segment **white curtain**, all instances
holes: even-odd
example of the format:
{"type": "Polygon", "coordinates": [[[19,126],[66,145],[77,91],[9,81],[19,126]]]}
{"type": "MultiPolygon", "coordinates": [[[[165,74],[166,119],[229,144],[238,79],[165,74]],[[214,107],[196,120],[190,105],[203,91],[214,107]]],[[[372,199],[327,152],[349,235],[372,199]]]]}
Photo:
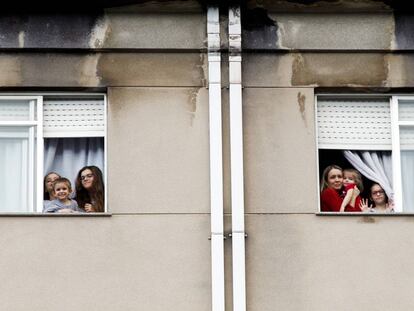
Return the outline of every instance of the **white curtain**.
{"type": "Polygon", "coordinates": [[[344,155],[347,160],[363,175],[369,179],[381,185],[389,199],[393,201],[394,193],[392,183],[392,165],[391,152],[385,151],[344,151],[344,155]]]}
{"type": "Polygon", "coordinates": [[[28,192],[28,159],[29,154],[28,139],[28,128],[18,128],[10,127],[8,128],[2,128],[3,137],[0,137],[0,212],[20,212],[29,211],[28,192]]]}
{"type": "Polygon", "coordinates": [[[73,190],[75,187],[75,182],[77,174],[81,168],[87,165],[94,165],[100,168],[103,174],[104,172],[104,140],[100,137],[90,137],[88,138],[51,138],[45,139],[44,162],[44,175],[52,171],[71,180],[73,190]]]}

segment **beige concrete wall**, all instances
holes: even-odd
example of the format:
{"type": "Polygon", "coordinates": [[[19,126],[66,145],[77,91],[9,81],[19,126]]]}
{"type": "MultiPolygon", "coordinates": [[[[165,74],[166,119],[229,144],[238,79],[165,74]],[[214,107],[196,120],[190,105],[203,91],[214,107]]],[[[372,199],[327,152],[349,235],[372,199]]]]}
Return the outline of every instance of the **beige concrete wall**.
{"type": "Polygon", "coordinates": [[[0,285],[0,309],[14,311],[40,310],[49,311],[61,310],[66,311],[80,310],[103,311],[124,310],[128,311],[143,310],[152,310],[161,311],[175,309],[191,311],[196,310],[210,310],[210,244],[208,239],[209,223],[209,215],[116,215],[106,217],[0,217],[0,246],[2,250],[0,258],[0,271],[2,278],[0,285]]]}
{"type": "Polygon", "coordinates": [[[409,217],[334,217],[316,216],[312,214],[292,214],[274,215],[247,215],[246,220],[246,229],[250,236],[246,239],[247,301],[248,310],[352,310],[410,310],[414,303],[410,286],[414,275],[414,269],[411,263],[414,255],[412,238],[413,230],[413,220],[409,217]]]}
{"type": "Polygon", "coordinates": [[[209,147],[208,124],[208,92],[206,88],[175,88],[159,87],[157,88],[110,88],[108,94],[109,107],[108,116],[108,162],[109,210],[114,213],[209,213],[209,147]]]}
{"type": "Polygon", "coordinates": [[[297,212],[316,212],[315,205],[317,201],[315,188],[316,178],[316,162],[314,107],[314,99],[313,88],[246,88],[243,93],[244,141],[245,198],[246,213],[297,212]]]}

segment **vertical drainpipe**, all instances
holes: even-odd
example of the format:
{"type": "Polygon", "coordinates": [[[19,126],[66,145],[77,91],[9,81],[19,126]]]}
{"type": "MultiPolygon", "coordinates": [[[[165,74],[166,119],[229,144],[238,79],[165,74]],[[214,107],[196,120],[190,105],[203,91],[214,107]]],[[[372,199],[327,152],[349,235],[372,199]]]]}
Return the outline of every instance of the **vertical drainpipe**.
{"type": "Polygon", "coordinates": [[[229,80],[230,88],[229,92],[230,106],[230,141],[231,163],[231,194],[232,216],[232,250],[233,282],[233,311],[246,311],[245,269],[245,236],[244,213],[244,185],[243,162],[243,137],[242,114],[242,91],[241,64],[242,58],[241,49],[241,30],[240,7],[229,7],[229,80]]]}
{"type": "Polygon", "coordinates": [[[223,204],[222,141],[222,120],[221,97],[221,75],[220,36],[219,13],[218,7],[209,7],[207,13],[208,55],[209,116],[210,163],[210,194],[211,216],[211,250],[212,272],[212,311],[225,311],[224,271],[224,253],[223,204]]]}

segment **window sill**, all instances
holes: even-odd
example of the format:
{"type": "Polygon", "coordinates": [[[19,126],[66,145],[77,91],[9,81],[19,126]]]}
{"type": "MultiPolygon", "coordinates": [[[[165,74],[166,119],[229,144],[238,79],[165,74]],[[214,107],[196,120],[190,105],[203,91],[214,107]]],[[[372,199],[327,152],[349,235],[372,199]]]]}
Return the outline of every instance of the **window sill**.
{"type": "Polygon", "coordinates": [[[400,212],[384,213],[380,213],[360,212],[316,212],[315,215],[318,216],[355,216],[366,217],[381,216],[379,217],[388,216],[414,216],[414,212],[400,212]]]}
{"type": "Polygon", "coordinates": [[[103,213],[44,213],[22,212],[0,212],[0,217],[108,217],[112,216],[112,213],[107,213],[109,212],[103,213]]]}

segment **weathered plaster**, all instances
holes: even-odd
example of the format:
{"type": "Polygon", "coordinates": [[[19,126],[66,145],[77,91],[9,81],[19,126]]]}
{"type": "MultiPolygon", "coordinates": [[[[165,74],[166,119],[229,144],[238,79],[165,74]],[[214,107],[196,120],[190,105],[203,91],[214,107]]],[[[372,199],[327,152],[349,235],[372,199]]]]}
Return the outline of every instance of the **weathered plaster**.
{"type": "Polygon", "coordinates": [[[296,50],[345,50],[343,51],[352,50],[390,50],[394,32],[394,22],[393,15],[389,13],[375,14],[355,14],[333,13],[331,14],[270,14],[269,16],[276,21],[280,30],[278,39],[280,48],[286,48],[296,50]]]}
{"type": "Polygon", "coordinates": [[[242,68],[243,72],[243,85],[247,87],[276,86],[291,86],[292,70],[293,69],[292,64],[294,60],[292,54],[265,53],[261,54],[243,54],[243,64],[242,68]]]}
{"type": "Polygon", "coordinates": [[[397,49],[409,49],[414,50],[414,15],[401,14],[397,13],[398,14],[394,14],[395,22],[395,44],[397,49]]]}
{"type": "Polygon", "coordinates": [[[84,87],[91,86],[97,86],[101,85],[101,78],[97,74],[97,69],[99,61],[101,54],[90,54],[85,56],[79,61],[77,65],[79,72],[79,85],[84,87]]]}
{"type": "Polygon", "coordinates": [[[302,54],[296,53],[294,56],[294,61],[292,65],[292,85],[327,86],[366,86],[379,87],[387,85],[388,69],[388,60],[385,54],[371,54],[337,53],[317,53],[302,54]]]}
{"type": "Polygon", "coordinates": [[[111,30],[109,23],[108,15],[104,15],[97,19],[95,24],[90,33],[89,46],[92,48],[101,48],[104,46],[106,38],[108,37],[111,30]]]}
{"type": "Polygon", "coordinates": [[[242,45],[244,49],[276,49],[278,40],[278,26],[276,22],[268,16],[266,11],[260,8],[256,8],[251,10],[248,9],[244,12],[242,20],[242,45]]]}
{"type": "Polygon", "coordinates": [[[137,14],[125,13],[121,14],[113,13],[106,16],[107,24],[111,31],[107,33],[104,43],[102,47],[107,48],[156,49],[175,49],[179,50],[186,49],[195,49],[199,50],[206,47],[205,39],[206,37],[206,14],[163,14],[159,13],[137,14]]]}
{"type": "Polygon", "coordinates": [[[247,2],[250,7],[256,5],[264,8],[271,12],[310,12],[314,13],[329,12],[365,12],[369,11],[374,12],[389,12],[393,10],[392,1],[361,0],[355,1],[357,0],[281,0],[277,1],[271,0],[248,0],[247,2]]]}
{"type": "Polygon", "coordinates": [[[21,63],[19,58],[15,56],[9,56],[4,54],[0,54],[0,66],[1,70],[0,77],[0,86],[19,86],[22,82],[22,68],[21,63]]]}
{"type": "Polygon", "coordinates": [[[206,79],[205,74],[202,69],[207,59],[201,57],[199,53],[103,53],[99,59],[97,70],[98,76],[102,78],[103,85],[120,86],[198,86],[203,86],[206,79]],[[205,62],[202,65],[201,61],[205,62]]]}
{"type": "Polygon", "coordinates": [[[99,59],[99,55],[63,54],[45,54],[31,53],[29,54],[19,54],[16,56],[21,64],[21,86],[65,87],[93,87],[100,86],[99,78],[96,75],[96,63],[99,59]]]}
{"type": "Polygon", "coordinates": [[[414,84],[414,55],[410,54],[393,54],[391,58],[391,56],[388,57],[393,60],[390,63],[390,69],[389,82],[389,86],[394,87],[412,87],[414,84]]]}

